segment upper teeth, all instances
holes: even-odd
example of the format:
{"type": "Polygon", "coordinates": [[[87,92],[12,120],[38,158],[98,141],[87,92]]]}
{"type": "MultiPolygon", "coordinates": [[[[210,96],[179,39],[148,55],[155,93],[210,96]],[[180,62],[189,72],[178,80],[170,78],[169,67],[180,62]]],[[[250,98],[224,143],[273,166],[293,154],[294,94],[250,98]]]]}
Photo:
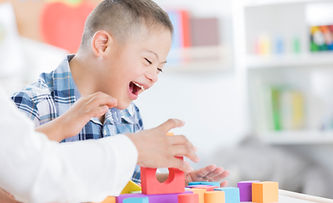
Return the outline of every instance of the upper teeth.
{"type": "Polygon", "coordinates": [[[139,87],[143,90],[145,90],[143,86],[135,82],[133,82],[135,85],[139,87]]]}

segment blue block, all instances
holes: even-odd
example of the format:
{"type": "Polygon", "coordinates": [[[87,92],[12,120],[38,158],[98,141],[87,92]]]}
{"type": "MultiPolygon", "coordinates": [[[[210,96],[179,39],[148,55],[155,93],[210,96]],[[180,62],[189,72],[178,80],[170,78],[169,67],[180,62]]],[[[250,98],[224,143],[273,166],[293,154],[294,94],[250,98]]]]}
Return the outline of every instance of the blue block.
{"type": "Polygon", "coordinates": [[[190,185],[207,185],[220,187],[220,183],[218,182],[191,182],[187,184],[190,185]]]}
{"type": "Polygon", "coordinates": [[[225,195],[225,202],[228,203],[240,203],[240,197],[239,188],[237,187],[225,187],[221,188],[216,188],[213,190],[220,191],[224,191],[225,195]]]}
{"type": "Polygon", "coordinates": [[[149,203],[149,201],[148,197],[129,197],[131,198],[127,198],[123,200],[123,203],[149,203]]]}

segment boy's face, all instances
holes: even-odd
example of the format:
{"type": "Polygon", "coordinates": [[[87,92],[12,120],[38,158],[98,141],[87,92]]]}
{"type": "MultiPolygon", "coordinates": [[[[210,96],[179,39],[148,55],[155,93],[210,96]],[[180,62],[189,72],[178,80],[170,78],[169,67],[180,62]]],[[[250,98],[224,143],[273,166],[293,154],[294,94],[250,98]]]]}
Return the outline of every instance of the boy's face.
{"type": "Polygon", "coordinates": [[[138,32],[134,34],[126,40],[126,42],[121,43],[113,42],[110,51],[103,63],[103,73],[100,79],[102,85],[103,83],[102,91],[116,98],[118,102],[117,108],[124,109],[134,100],[136,100],[141,93],[153,86],[158,79],[159,72],[163,69],[171,44],[171,32],[162,26],[155,26],[155,28],[147,29],[144,25],[143,28],[138,32]]]}

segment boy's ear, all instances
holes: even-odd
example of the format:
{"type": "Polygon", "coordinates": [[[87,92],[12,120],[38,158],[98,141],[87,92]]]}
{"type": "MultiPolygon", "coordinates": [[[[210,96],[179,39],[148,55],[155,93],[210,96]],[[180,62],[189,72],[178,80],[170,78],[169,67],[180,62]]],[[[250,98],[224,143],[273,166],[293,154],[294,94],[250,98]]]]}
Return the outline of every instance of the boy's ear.
{"type": "Polygon", "coordinates": [[[113,39],[109,33],[103,30],[100,30],[95,33],[92,39],[92,49],[95,55],[98,56],[103,56],[107,55],[110,51],[111,46],[113,39]]]}

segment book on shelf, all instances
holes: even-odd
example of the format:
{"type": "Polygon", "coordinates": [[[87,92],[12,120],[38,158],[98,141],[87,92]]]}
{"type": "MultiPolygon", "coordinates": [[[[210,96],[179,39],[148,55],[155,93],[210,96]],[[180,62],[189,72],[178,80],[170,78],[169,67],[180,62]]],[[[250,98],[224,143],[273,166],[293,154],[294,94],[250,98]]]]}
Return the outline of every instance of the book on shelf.
{"type": "Polygon", "coordinates": [[[184,49],[194,47],[210,47],[214,46],[217,47],[220,43],[219,20],[217,17],[199,17],[191,16],[189,10],[179,9],[175,9],[167,11],[168,14],[174,29],[171,50],[168,60],[169,64],[175,64],[184,62],[188,62],[192,60],[192,55],[187,51],[182,50],[184,49]]]}
{"type": "Polygon", "coordinates": [[[188,11],[179,9],[180,10],[172,10],[168,11],[168,14],[172,24],[173,24],[174,31],[172,45],[172,49],[176,49],[190,47],[190,34],[189,21],[190,23],[189,17],[189,13],[188,11]]]}
{"type": "Polygon", "coordinates": [[[268,120],[271,120],[271,125],[268,127],[275,131],[288,130],[299,130],[304,128],[305,122],[305,98],[303,94],[300,90],[295,89],[286,87],[271,86],[269,89],[269,99],[270,103],[268,105],[268,115],[272,117],[268,120]]]}

